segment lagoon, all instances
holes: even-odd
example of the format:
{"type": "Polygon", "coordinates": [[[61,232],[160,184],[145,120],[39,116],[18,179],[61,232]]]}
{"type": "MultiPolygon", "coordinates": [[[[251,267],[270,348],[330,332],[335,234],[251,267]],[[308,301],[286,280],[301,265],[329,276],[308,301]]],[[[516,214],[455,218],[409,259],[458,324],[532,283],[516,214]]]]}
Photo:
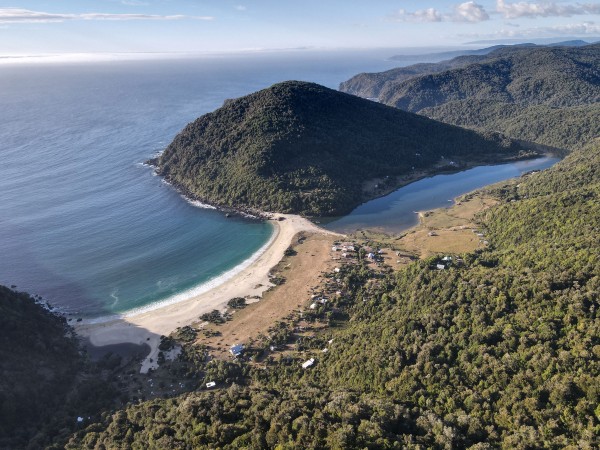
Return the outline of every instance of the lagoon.
{"type": "Polygon", "coordinates": [[[547,169],[560,160],[552,156],[544,157],[503,164],[481,166],[450,174],[442,174],[425,178],[409,184],[385,196],[366,202],[358,207],[346,216],[323,221],[323,227],[341,233],[350,233],[363,229],[369,229],[392,234],[402,232],[418,223],[418,212],[452,205],[454,198],[484,186],[519,176],[529,171],[547,169]]]}

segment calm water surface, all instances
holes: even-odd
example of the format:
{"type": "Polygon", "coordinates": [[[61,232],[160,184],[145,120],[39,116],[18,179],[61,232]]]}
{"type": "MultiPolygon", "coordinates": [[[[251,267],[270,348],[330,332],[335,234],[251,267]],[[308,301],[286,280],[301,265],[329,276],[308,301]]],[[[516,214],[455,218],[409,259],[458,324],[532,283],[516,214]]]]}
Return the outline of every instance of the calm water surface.
{"type": "Polygon", "coordinates": [[[418,218],[416,211],[428,210],[451,205],[453,198],[484,186],[521,175],[529,171],[545,169],[558,162],[559,158],[549,157],[535,159],[507,164],[488,166],[482,166],[451,174],[444,174],[422,179],[401,188],[386,196],[369,201],[358,207],[347,216],[330,221],[324,226],[329,229],[344,233],[349,233],[362,229],[374,229],[390,233],[402,232],[418,223],[418,218]]]}

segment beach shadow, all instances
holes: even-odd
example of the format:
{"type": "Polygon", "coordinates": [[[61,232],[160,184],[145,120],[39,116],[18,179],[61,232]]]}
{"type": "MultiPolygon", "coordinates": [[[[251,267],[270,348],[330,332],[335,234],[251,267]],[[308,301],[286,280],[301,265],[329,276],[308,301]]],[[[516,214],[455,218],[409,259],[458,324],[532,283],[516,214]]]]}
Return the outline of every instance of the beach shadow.
{"type": "Polygon", "coordinates": [[[101,346],[96,346],[90,343],[89,337],[82,340],[82,345],[86,351],[91,361],[96,362],[110,355],[117,355],[125,359],[142,361],[144,359],[151,353],[151,347],[147,344],[139,344],[129,343],[113,344],[101,346]]]}

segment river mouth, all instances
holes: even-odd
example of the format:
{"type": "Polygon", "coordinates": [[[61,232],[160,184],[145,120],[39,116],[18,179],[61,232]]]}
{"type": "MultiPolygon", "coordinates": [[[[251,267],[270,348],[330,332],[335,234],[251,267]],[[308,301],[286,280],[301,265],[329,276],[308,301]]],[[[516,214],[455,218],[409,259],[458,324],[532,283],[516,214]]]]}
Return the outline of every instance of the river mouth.
{"type": "Polygon", "coordinates": [[[402,187],[387,195],[369,201],[359,206],[346,216],[332,218],[320,219],[321,226],[332,231],[348,234],[361,230],[369,229],[390,234],[396,234],[402,232],[418,223],[418,212],[437,208],[453,206],[456,197],[491,184],[517,177],[531,171],[545,169],[550,167],[561,159],[551,155],[538,158],[494,165],[478,166],[470,169],[450,174],[442,174],[424,178],[402,187]]]}

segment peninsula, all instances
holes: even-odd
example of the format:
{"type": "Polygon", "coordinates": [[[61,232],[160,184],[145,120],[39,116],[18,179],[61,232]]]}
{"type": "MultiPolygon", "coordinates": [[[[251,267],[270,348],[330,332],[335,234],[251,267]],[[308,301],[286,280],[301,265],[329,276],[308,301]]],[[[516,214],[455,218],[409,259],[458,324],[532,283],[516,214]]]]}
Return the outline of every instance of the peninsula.
{"type": "Polygon", "coordinates": [[[364,201],[381,194],[376,190],[398,187],[404,178],[423,171],[451,169],[463,163],[486,163],[532,156],[533,152],[526,150],[514,141],[492,132],[477,132],[437,122],[428,118],[346,94],[312,83],[288,81],[235,100],[229,100],[220,108],[187,125],[159,157],[152,161],[160,175],[191,197],[216,206],[316,216],[335,216],[348,212],[364,201]]]}

